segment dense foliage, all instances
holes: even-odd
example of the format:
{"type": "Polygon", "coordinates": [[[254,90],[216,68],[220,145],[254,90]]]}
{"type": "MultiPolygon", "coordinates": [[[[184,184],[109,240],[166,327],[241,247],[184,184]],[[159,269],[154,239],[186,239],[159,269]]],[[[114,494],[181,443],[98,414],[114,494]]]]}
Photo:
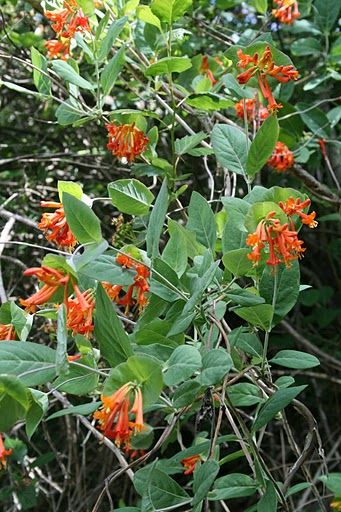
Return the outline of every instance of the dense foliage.
{"type": "Polygon", "coordinates": [[[149,512],[166,510],[252,512],[341,510],[340,435],[338,394],[339,378],[340,215],[339,102],[341,39],[338,24],[340,4],[332,0],[263,0],[111,0],[1,1],[0,24],[1,97],[0,284],[0,510],[103,511],[149,512]]]}

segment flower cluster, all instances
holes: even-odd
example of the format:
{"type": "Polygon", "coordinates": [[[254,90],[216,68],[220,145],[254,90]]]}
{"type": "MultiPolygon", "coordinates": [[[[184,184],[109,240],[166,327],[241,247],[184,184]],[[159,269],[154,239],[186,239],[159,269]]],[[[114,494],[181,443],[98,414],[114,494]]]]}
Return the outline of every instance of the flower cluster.
{"type": "Polygon", "coordinates": [[[62,203],[48,201],[44,201],[40,203],[42,207],[51,208],[55,208],[55,212],[51,213],[44,213],[38,225],[38,228],[43,231],[48,241],[53,242],[61,249],[65,249],[72,250],[77,242],[75,237],[69,227],[66,220],[62,203]]]}
{"type": "Polygon", "coordinates": [[[68,297],[66,306],[67,310],[67,328],[71,330],[73,335],[77,334],[81,334],[88,337],[93,330],[93,314],[95,303],[92,290],[88,290],[82,293],[77,286],[75,289],[75,298],[68,297]]]}
{"type": "Polygon", "coordinates": [[[240,119],[244,120],[245,113],[248,122],[258,121],[263,122],[270,114],[269,110],[258,101],[256,97],[255,98],[251,98],[243,100],[243,99],[236,103],[235,106],[236,114],[240,119]]]}
{"type": "Polygon", "coordinates": [[[13,450],[11,449],[5,449],[4,443],[3,440],[1,433],[0,436],[0,467],[2,466],[4,469],[6,466],[6,462],[7,464],[6,458],[12,454],[13,450]]]}
{"type": "Polygon", "coordinates": [[[282,23],[287,24],[292,24],[296,19],[300,17],[300,13],[298,9],[298,2],[294,0],[274,0],[278,7],[272,10],[272,15],[282,23]]]}
{"type": "Polygon", "coordinates": [[[3,341],[16,340],[16,334],[14,326],[10,323],[11,324],[0,324],[0,340],[3,341]]]}
{"type": "Polygon", "coordinates": [[[272,155],[268,161],[267,164],[278,172],[283,172],[292,167],[294,163],[294,158],[293,154],[289,149],[287,145],[279,141],[276,145],[272,155]]]}
{"type": "Polygon", "coordinates": [[[140,313],[143,310],[147,303],[147,294],[149,291],[149,285],[147,280],[150,274],[149,269],[144,265],[133,260],[128,256],[124,254],[119,254],[116,259],[116,262],[125,268],[130,269],[135,269],[136,273],[133,284],[129,286],[123,297],[121,295],[124,286],[116,285],[111,285],[110,283],[104,282],[102,284],[110,298],[118,304],[126,307],[126,312],[128,312],[131,307],[137,305],[140,313]]]}
{"type": "Polygon", "coordinates": [[[45,45],[48,51],[48,58],[60,58],[66,61],[70,56],[70,49],[71,41],[76,32],[84,32],[90,30],[87,18],[79,7],[75,0],[64,0],[63,4],[64,8],[60,10],[49,11],[45,11],[45,17],[52,22],[51,27],[57,35],[59,39],[53,39],[46,42],[45,45]]]}
{"type": "Polygon", "coordinates": [[[302,222],[312,228],[317,226],[315,219],[316,215],[315,211],[308,215],[301,210],[310,206],[310,199],[303,201],[291,197],[284,203],[279,201],[279,206],[289,218],[289,222],[282,224],[280,220],[276,217],[276,211],[269,212],[264,219],[260,221],[254,233],[249,234],[245,243],[253,249],[247,256],[256,266],[261,258],[263,249],[267,248],[269,256],[266,262],[268,265],[275,266],[281,263],[290,266],[291,261],[302,257],[305,250],[303,246],[303,241],[299,240],[297,232],[293,221],[291,217],[296,214],[301,218],[302,222]]]}
{"type": "Polygon", "coordinates": [[[188,475],[193,473],[198,462],[201,461],[201,456],[197,454],[186,458],[182,460],[181,461],[182,466],[183,465],[185,469],[184,471],[184,475],[188,475]]]}
{"type": "Polygon", "coordinates": [[[101,396],[103,405],[99,410],[94,413],[94,417],[99,423],[99,429],[103,432],[106,437],[113,440],[117,446],[122,446],[130,448],[131,437],[135,434],[145,429],[143,415],[143,399],[141,389],[129,381],[110,396],[101,396]],[[134,392],[134,399],[131,407],[131,393],[134,392]],[[134,422],[130,418],[131,414],[135,416],[134,422]]]}
{"type": "Polygon", "coordinates": [[[148,137],[145,136],[144,132],[137,128],[134,123],[132,124],[117,125],[113,123],[106,124],[109,140],[107,147],[112,153],[115,156],[125,162],[131,163],[140,155],[144,152],[149,141],[148,137]]]}
{"type": "Polygon", "coordinates": [[[248,68],[243,72],[236,76],[240,84],[246,84],[252,77],[256,76],[257,78],[261,93],[268,103],[268,109],[273,112],[282,107],[283,106],[275,101],[268,81],[268,77],[274,78],[280,82],[285,83],[291,80],[296,80],[298,77],[298,72],[293,65],[276,65],[273,60],[272,52],[268,45],[261,56],[256,52],[253,56],[246,54],[244,54],[240,48],[237,53],[239,60],[237,66],[240,68],[248,68]]]}

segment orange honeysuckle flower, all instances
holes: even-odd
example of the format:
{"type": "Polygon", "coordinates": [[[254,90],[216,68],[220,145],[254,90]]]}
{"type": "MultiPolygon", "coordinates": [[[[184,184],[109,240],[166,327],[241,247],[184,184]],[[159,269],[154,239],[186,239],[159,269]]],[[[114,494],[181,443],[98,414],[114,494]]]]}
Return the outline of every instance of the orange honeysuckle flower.
{"type": "Polygon", "coordinates": [[[82,354],[79,353],[77,354],[67,356],[68,363],[69,362],[73,362],[78,360],[81,359],[82,355],[82,354]]]}
{"type": "Polygon", "coordinates": [[[5,449],[4,443],[3,440],[1,433],[0,436],[0,467],[6,468],[6,462],[7,464],[6,458],[12,454],[13,450],[11,449],[5,449]]]}
{"type": "Polygon", "coordinates": [[[312,201],[308,198],[302,202],[300,198],[294,199],[293,197],[289,197],[283,204],[282,200],[279,204],[280,208],[285,212],[288,217],[290,217],[294,215],[298,215],[301,219],[303,224],[307,225],[311,228],[315,228],[319,223],[315,220],[316,214],[315,210],[309,214],[304,213],[303,210],[309,207],[312,201]]]}
{"type": "Polygon", "coordinates": [[[16,334],[14,326],[10,323],[11,324],[0,324],[0,339],[1,341],[5,341],[16,340],[16,334]]]}
{"type": "Polygon", "coordinates": [[[92,290],[88,290],[82,293],[80,291],[77,285],[74,285],[75,298],[68,298],[66,306],[67,310],[67,328],[71,330],[73,335],[80,334],[87,336],[93,331],[93,313],[95,304],[92,290]]]}
{"type": "Polygon", "coordinates": [[[272,10],[272,15],[282,23],[287,24],[292,24],[296,19],[300,17],[300,13],[298,9],[298,2],[294,0],[273,0],[278,6],[277,8],[272,10]]]}
{"type": "Polygon", "coordinates": [[[202,55],[202,60],[201,65],[199,69],[199,72],[204,75],[210,80],[212,85],[214,85],[218,82],[217,81],[214,76],[212,71],[209,66],[208,57],[209,56],[204,55],[203,57],[202,55]]]}
{"type": "Polygon", "coordinates": [[[47,19],[52,22],[51,29],[59,35],[62,32],[70,14],[70,10],[66,8],[65,9],[52,11],[45,11],[44,14],[47,19]]]}
{"type": "Polygon", "coordinates": [[[44,213],[37,227],[44,232],[46,239],[54,243],[61,248],[73,249],[77,242],[77,240],[68,226],[65,216],[63,205],[58,202],[48,202],[42,201],[40,206],[48,208],[56,208],[55,212],[51,213],[44,213]]]}
{"type": "Polygon", "coordinates": [[[132,124],[117,125],[112,123],[106,125],[108,132],[109,141],[107,147],[112,153],[116,157],[130,163],[134,161],[136,157],[140,155],[144,152],[149,141],[148,137],[145,136],[144,132],[137,128],[134,123],[132,124]]]}
{"type": "Polygon", "coordinates": [[[114,440],[117,446],[124,446],[130,448],[130,442],[131,438],[135,433],[139,432],[145,428],[143,417],[143,402],[141,390],[129,382],[120,388],[110,396],[101,396],[103,407],[94,413],[94,418],[98,420],[99,424],[99,428],[107,438],[114,440]],[[130,395],[133,390],[135,395],[133,406],[130,408],[130,395]],[[129,415],[135,415],[135,421],[131,421],[129,415]]]}
{"type": "Polygon", "coordinates": [[[341,511],[341,498],[335,498],[330,504],[331,509],[335,511],[341,511]]]}
{"type": "Polygon", "coordinates": [[[305,250],[303,247],[303,241],[299,240],[297,233],[294,229],[289,229],[288,223],[282,224],[279,219],[275,218],[276,212],[273,211],[268,213],[264,219],[260,221],[254,233],[249,234],[246,240],[246,245],[253,247],[252,252],[246,256],[257,265],[261,258],[263,248],[268,247],[269,256],[266,262],[268,265],[275,266],[283,262],[288,268],[291,261],[302,257],[305,250]]]}
{"type": "Polygon", "coordinates": [[[70,56],[70,39],[66,38],[62,38],[61,40],[49,40],[45,42],[45,47],[47,48],[48,54],[48,58],[50,59],[59,58],[63,60],[67,60],[70,56]]]}
{"type": "Polygon", "coordinates": [[[184,475],[188,475],[193,473],[195,469],[196,465],[200,460],[201,462],[201,456],[199,455],[194,455],[181,460],[181,464],[183,465],[185,469],[184,471],[184,475]]]}
{"type": "Polygon", "coordinates": [[[35,267],[24,270],[24,276],[31,276],[35,275],[44,285],[35,293],[27,299],[20,299],[20,304],[26,307],[30,311],[36,312],[36,306],[48,303],[57,290],[64,286],[67,291],[67,284],[69,280],[69,276],[62,272],[56,269],[45,266],[40,267],[35,267]]]}
{"type": "Polygon", "coordinates": [[[286,144],[279,141],[276,145],[272,155],[268,161],[267,164],[278,172],[285,172],[287,169],[292,167],[294,163],[294,158],[293,154],[289,149],[286,144]]]}
{"type": "Polygon", "coordinates": [[[258,101],[257,101],[256,97],[242,100],[235,104],[235,108],[237,116],[244,121],[244,112],[246,112],[246,117],[249,122],[251,122],[255,120],[259,120],[261,122],[265,120],[270,114],[269,110],[258,101]]]}
{"type": "Polygon", "coordinates": [[[285,83],[291,80],[296,80],[298,77],[298,73],[294,66],[290,65],[285,66],[281,65],[279,66],[274,63],[271,50],[268,45],[260,57],[256,51],[253,56],[246,54],[240,49],[237,52],[239,60],[237,64],[238,68],[248,68],[243,72],[237,76],[239,83],[246,84],[253,76],[257,76],[258,83],[261,91],[264,97],[268,102],[268,109],[274,112],[282,106],[277,103],[273,96],[270,86],[267,79],[268,76],[272,77],[281,82],[285,83]]]}
{"type": "Polygon", "coordinates": [[[89,32],[90,30],[89,24],[88,21],[88,17],[84,16],[82,10],[79,10],[70,20],[68,27],[66,32],[68,37],[72,37],[74,36],[76,32],[89,32]]]}

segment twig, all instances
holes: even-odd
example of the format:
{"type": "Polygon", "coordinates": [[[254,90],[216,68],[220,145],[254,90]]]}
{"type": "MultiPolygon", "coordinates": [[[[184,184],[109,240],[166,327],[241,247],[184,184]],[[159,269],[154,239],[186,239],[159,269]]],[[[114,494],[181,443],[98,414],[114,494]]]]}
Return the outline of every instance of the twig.
{"type": "MultiPolygon", "coordinates": [[[[8,242],[11,237],[11,232],[15,223],[15,219],[13,217],[9,218],[4,227],[2,230],[0,237],[0,256],[1,256],[5,248],[5,244],[8,242]]],[[[0,261],[0,298],[2,303],[8,302],[7,301],[7,297],[4,285],[2,273],[1,268],[1,259],[0,261]]]]}

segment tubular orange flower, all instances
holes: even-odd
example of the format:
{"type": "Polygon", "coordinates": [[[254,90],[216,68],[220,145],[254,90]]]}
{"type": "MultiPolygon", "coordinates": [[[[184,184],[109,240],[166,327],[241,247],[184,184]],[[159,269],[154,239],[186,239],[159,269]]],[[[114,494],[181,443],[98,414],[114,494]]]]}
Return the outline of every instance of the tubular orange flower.
{"type": "Polygon", "coordinates": [[[12,454],[13,450],[11,449],[5,449],[5,448],[3,440],[1,433],[0,436],[0,466],[3,466],[1,467],[6,468],[6,464],[7,464],[6,458],[12,454]]]}
{"type": "Polygon", "coordinates": [[[61,40],[49,40],[45,42],[45,47],[47,48],[48,54],[48,58],[50,59],[59,58],[63,60],[67,60],[70,56],[70,39],[66,38],[62,38],[61,40]]]}
{"type": "Polygon", "coordinates": [[[75,237],[69,227],[66,220],[63,205],[58,202],[48,202],[42,201],[40,206],[48,208],[56,208],[55,212],[51,213],[44,213],[37,227],[44,232],[46,239],[54,243],[61,248],[73,249],[77,242],[75,237]]]}
{"type": "Polygon", "coordinates": [[[68,361],[71,362],[76,361],[80,359],[81,359],[82,355],[82,354],[79,353],[77,354],[67,356],[68,361]]]}
{"type": "Polygon", "coordinates": [[[289,149],[286,144],[281,142],[277,142],[275,148],[271,157],[268,161],[267,164],[278,172],[285,172],[287,169],[292,167],[294,163],[294,158],[293,154],[289,149]]]}
{"type": "Polygon", "coordinates": [[[10,323],[11,324],[0,324],[0,340],[3,341],[16,340],[16,334],[14,326],[10,323]]]}
{"type": "Polygon", "coordinates": [[[116,157],[130,163],[134,161],[136,157],[137,157],[144,152],[149,141],[148,137],[145,136],[144,132],[140,130],[134,124],[117,125],[113,123],[105,125],[108,131],[109,140],[107,147],[112,153],[116,157]]]}
{"type": "Polygon", "coordinates": [[[287,24],[292,24],[296,19],[300,17],[300,13],[298,9],[298,2],[294,0],[273,0],[278,6],[277,8],[272,10],[272,15],[282,23],[287,24]]]}
{"type": "Polygon", "coordinates": [[[24,271],[24,276],[30,276],[34,275],[44,284],[37,292],[27,299],[20,299],[20,304],[24,306],[31,311],[36,311],[36,306],[48,303],[57,290],[63,286],[67,287],[69,276],[58,270],[45,266],[30,268],[24,271]]]}
{"type": "Polygon", "coordinates": [[[135,387],[133,383],[129,382],[118,389],[115,393],[110,396],[102,396],[101,399],[103,404],[102,408],[94,413],[94,418],[98,420],[99,424],[99,428],[108,439],[113,439],[118,446],[124,446],[130,448],[130,439],[135,433],[139,432],[145,428],[143,417],[143,404],[142,393],[140,389],[135,387]],[[133,405],[130,409],[130,393],[134,389],[135,397],[133,405]],[[135,421],[129,421],[129,415],[135,414],[135,421]]]}
{"type": "Polygon", "coordinates": [[[261,122],[265,120],[270,114],[269,110],[258,101],[257,101],[256,97],[242,100],[235,104],[235,108],[237,116],[244,121],[244,110],[246,113],[246,117],[249,122],[255,121],[259,120],[261,122]]]}
{"type": "Polygon", "coordinates": [[[74,285],[74,289],[76,296],[75,298],[68,297],[66,306],[67,308],[67,328],[71,330],[73,335],[80,334],[87,336],[93,331],[93,312],[95,304],[93,297],[93,290],[88,290],[82,293],[81,293],[77,285],[74,285]]]}
{"type": "Polygon", "coordinates": [[[184,471],[184,475],[188,475],[193,473],[195,469],[197,463],[201,460],[201,456],[199,455],[194,455],[181,460],[181,464],[183,465],[185,469],[184,471]]]}
{"type": "Polygon", "coordinates": [[[268,213],[264,219],[260,221],[254,233],[249,234],[246,240],[246,245],[253,247],[252,252],[246,256],[257,265],[261,257],[263,249],[267,246],[269,255],[268,259],[266,263],[272,266],[276,266],[282,262],[289,267],[291,261],[302,257],[305,250],[303,247],[303,241],[299,240],[297,233],[294,229],[289,229],[288,223],[281,224],[280,220],[275,218],[276,212],[273,211],[268,213]]]}
{"type": "Polygon", "coordinates": [[[316,214],[315,210],[309,214],[304,213],[303,210],[309,207],[312,201],[308,198],[302,202],[300,198],[294,199],[293,197],[289,197],[283,204],[282,200],[279,204],[280,208],[285,212],[288,217],[290,217],[294,215],[298,215],[301,219],[303,224],[307,225],[311,228],[315,228],[319,223],[315,220],[316,214]]]}
{"type": "Polygon", "coordinates": [[[201,65],[199,69],[199,72],[204,75],[210,80],[212,85],[214,85],[218,82],[217,81],[214,76],[212,71],[209,66],[208,57],[209,56],[204,55],[203,57],[202,55],[202,60],[201,65]]]}
{"type": "Polygon", "coordinates": [[[275,111],[282,107],[274,99],[271,89],[267,80],[268,76],[272,77],[281,82],[285,82],[298,79],[298,72],[292,65],[282,66],[284,65],[279,66],[274,64],[271,50],[269,46],[267,46],[260,58],[257,52],[252,56],[244,53],[240,48],[237,52],[239,60],[237,64],[239,68],[249,68],[237,76],[239,83],[246,84],[253,76],[257,76],[259,87],[264,97],[268,102],[268,107],[270,111],[275,111]]]}

